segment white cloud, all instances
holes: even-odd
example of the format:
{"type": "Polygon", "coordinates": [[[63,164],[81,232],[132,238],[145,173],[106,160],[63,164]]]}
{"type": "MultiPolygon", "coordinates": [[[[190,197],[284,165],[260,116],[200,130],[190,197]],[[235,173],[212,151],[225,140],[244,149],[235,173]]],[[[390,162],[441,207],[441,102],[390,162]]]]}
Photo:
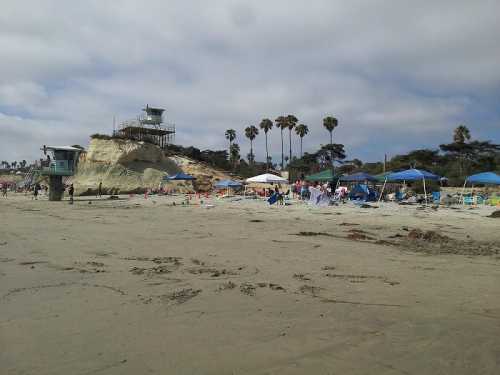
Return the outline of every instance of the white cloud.
{"type": "MultiPolygon", "coordinates": [[[[466,121],[474,133],[499,141],[499,114],[490,99],[500,94],[500,51],[496,40],[500,30],[496,17],[500,12],[500,3],[488,0],[480,2],[444,0],[426,3],[410,1],[316,1],[307,3],[284,1],[265,2],[219,1],[210,4],[205,1],[100,1],[74,2],[44,0],[3,4],[0,19],[0,158],[35,158],[41,143],[85,143],[89,134],[110,131],[114,114],[121,120],[133,116],[146,103],[167,108],[167,120],[177,123],[179,143],[201,147],[225,147],[224,129],[235,128],[242,137],[244,126],[259,123],[262,118],[291,113],[310,126],[311,131],[304,141],[305,150],[313,151],[325,140],[326,133],[322,128],[322,117],[331,113],[339,118],[341,126],[335,131],[337,140],[346,144],[350,156],[379,157],[381,148],[393,152],[419,146],[434,146],[447,139],[451,130],[458,122],[466,121]],[[11,146],[16,140],[24,146],[11,146]]],[[[273,131],[271,137],[274,156],[280,153],[279,131],[273,131]]],[[[264,148],[263,136],[256,140],[256,151],[262,156],[264,148]]],[[[246,140],[240,139],[243,156],[249,150],[246,140]]]]}

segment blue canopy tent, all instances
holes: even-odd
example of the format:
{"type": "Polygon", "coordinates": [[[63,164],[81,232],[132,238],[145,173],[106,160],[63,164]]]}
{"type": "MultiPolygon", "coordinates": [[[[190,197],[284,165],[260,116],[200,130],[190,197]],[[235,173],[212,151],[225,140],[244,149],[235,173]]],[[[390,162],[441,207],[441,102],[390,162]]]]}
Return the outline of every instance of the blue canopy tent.
{"type": "Polygon", "coordinates": [[[242,183],[236,181],[230,180],[222,180],[215,184],[215,187],[220,189],[227,188],[238,188],[242,186],[242,183]]]}
{"type": "Polygon", "coordinates": [[[500,176],[493,172],[484,172],[467,177],[465,181],[465,184],[469,183],[474,184],[485,184],[500,185],[500,176]]]}
{"type": "Polygon", "coordinates": [[[377,178],[369,174],[363,172],[360,172],[340,177],[340,181],[349,182],[355,182],[374,181],[378,181],[377,178]]]}
{"type": "Polygon", "coordinates": [[[193,176],[180,172],[178,173],[173,175],[167,175],[162,178],[162,182],[160,182],[160,186],[161,186],[163,181],[167,181],[165,182],[172,181],[193,181],[197,179],[193,176]]]}
{"type": "Polygon", "coordinates": [[[231,188],[235,189],[240,188],[244,185],[243,184],[237,181],[229,180],[222,180],[217,183],[216,183],[214,187],[217,189],[226,189],[226,193],[228,197],[230,194],[230,190],[231,188]]]}
{"type": "Polygon", "coordinates": [[[387,181],[391,182],[392,181],[396,182],[397,181],[417,181],[422,180],[423,182],[424,193],[425,197],[425,201],[427,202],[427,194],[425,180],[440,180],[441,177],[430,172],[423,170],[416,169],[412,168],[407,170],[391,173],[386,176],[382,190],[379,200],[379,202],[382,197],[383,193],[387,181]]]}
{"type": "Polygon", "coordinates": [[[408,170],[397,172],[392,173],[386,176],[386,181],[407,181],[428,180],[439,180],[441,177],[430,172],[424,170],[414,169],[408,169],[408,170]]]}
{"type": "MultiPolygon", "coordinates": [[[[468,183],[472,185],[476,184],[495,185],[500,185],[500,176],[493,172],[482,172],[484,173],[475,174],[468,177],[465,180],[462,192],[460,198],[463,204],[466,204],[466,197],[464,196],[466,187],[468,183]]],[[[474,203],[469,199],[468,203],[474,203]]]]}
{"type": "Polygon", "coordinates": [[[179,180],[189,181],[196,180],[196,178],[190,175],[186,174],[182,172],[180,172],[176,174],[169,176],[171,175],[164,176],[163,179],[165,181],[176,181],[174,180],[181,181],[179,180]]]}

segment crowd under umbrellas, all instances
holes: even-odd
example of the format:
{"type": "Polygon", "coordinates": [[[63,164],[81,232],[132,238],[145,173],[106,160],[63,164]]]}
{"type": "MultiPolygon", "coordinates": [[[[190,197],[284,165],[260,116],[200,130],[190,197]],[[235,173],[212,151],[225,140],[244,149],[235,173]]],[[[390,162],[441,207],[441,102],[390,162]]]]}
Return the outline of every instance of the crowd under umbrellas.
{"type": "MultiPolygon", "coordinates": [[[[267,173],[251,177],[244,180],[232,179],[226,179],[213,182],[213,191],[218,198],[234,197],[240,195],[242,199],[262,198],[270,205],[308,204],[312,206],[328,206],[351,202],[355,204],[378,204],[389,201],[399,202],[405,204],[419,203],[426,204],[430,203],[437,204],[442,203],[440,190],[444,178],[426,170],[412,168],[407,170],[391,172],[376,176],[363,172],[359,172],[346,175],[333,175],[330,169],[306,176],[301,179],[291,183],[287,178],[271,173],[267,173]],[[423,195],[416,192],[423,189],[423,195]]],[[[500,176],[493,172],[485,172],[469,176],[465,179],[462,190],[453,202],[457,204],[470,204],[487,203],[493,205],[500,205],[500,197],[498,193],[484,194],[482,189],[476,194],[474,189],[486,186],[500,186],[500,176]],[[472,189],[472,193],[466,193],[467,186],[472,189]]],[[[196,182],[196,177],[181,171],[177,173],[163,177],[157,190],[147,189],[146,196],[157,193],[162,194],[176,193],[175,185],[170,182],[183,182],[188,189],[195,191],[197,186],[189,187],[190,183],[196,182]]],[[[7,194],[8,184],[3,183],[1,188],[4,198],[7,194]]]]}
{"type": "MultiPolygon", "coordinates": [[[[330,206],[350,202],[358,205],[375,204],[390,201],[399,202],[403,204],[426,203],[440,204],[440,184],[445,180],[441,177],[426,170],[412,168],[407,170],[387,173],[380,176],[374,176],[364,172],[359,172],[347,175],[333,175],[331,169],[306,176],[301,180],[290,183],[288,179],[271,173],[267,173],[251,177],[244,180],[228,179],[217,181],[213,184],[213,191],[216,198],[233,198],[238,195],[242,195],[240,199],[252,199],[261,198],[271,205],[307,204],[313,206],[330,206]],[[421,183],[423,190],[423,196],[419,197],[414,190],[412,195],[409,191],[410,184],[421,183]]],[[[495,185],[500,186],[500,176],[492,172],[469,176],[464,183],[464,190],[467,184],[495,185]]],[[[174,181],[188,182],[195,182],[197,178],[183,172],[164,176],[161,182],[167,184],[174,181]]],[[[456,203],[469,204],[469,199],[463,191],[456,203]]],[[[496,202],[500,203],[500,197],[496,196],[486,197],[481,202],[496,202]]],[[[477,204],[477,199],[472,201],[477,204]]]]}
{"type": "MultiPolygon", "coordinates": [[[[299,200],[305,201],[313,205],[334,205],[340,201],[344,203],[348,200],[359,203],[394,201],[408,204],[415,203],[421,203],[426,204],[431,203],[439,205],[441,197],[441,186],[446,179],[429,171],[412,168],[407,170],[387,173],[383,176],[374,176],[364,172],[359,172],[348,175],[333,176],[330,170],[325,171],[305,177],[304,181],[296,181],[286,193],[286,199],[290,191],[299,200]],[[419,199],[418,194],[409,195],[407,191],[410,185],[420,184],[424,194],[419,199]],[[387,192],[390,184],[395,193],[387,192]]],[[[465,180],[464,188],[466,184],[495,185],[500,186],[500,176],[492,172],[470,176],[465,180]]],[[[286,185],[279,176],[275,176],[271,174],[267,174],[246,179],[247,183],[257,182],[262,183],[286,185]]],[[[484,197],[481,202],[488,202],[494,205],[500,204],[500,199],[495,193],[488,197],[484,197]]],[[[463,191],[457,203],[464,204],[470,203],[463,191]]],[[[268,199],[269,204],[274,204],[276,200],[268,199]]],[[[472,204],[479,203],[475,199],[472,204]]],[[[245,196],[247,191],[245,187],[245,196]]]]}

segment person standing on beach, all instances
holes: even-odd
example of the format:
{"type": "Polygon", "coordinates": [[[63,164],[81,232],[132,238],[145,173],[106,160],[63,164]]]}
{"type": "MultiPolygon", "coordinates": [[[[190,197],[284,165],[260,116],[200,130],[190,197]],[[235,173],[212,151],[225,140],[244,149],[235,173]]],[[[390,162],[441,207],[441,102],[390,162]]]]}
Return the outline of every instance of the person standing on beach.
{"type": "Polygon", "coordinates": [[[5,183],[3,184],[2,185],[2,197],[8,198],[7,197],[7,191],[8,193],[7,184],[5,183]]]}
{"type": "Polygon", "coordinates": [[[74,200],[73,197],[74,199],[74,188],[73,184],[71,184],[68,190],[68,192],[70,200],[70,204],[73,204],[74,200]]]}
{"type": "Polygon", "coordinates": [[[98,186],[97,195],[96,197],[100,197],[98,198],[102,197],[102,181],[100,181],[98,186]]]}

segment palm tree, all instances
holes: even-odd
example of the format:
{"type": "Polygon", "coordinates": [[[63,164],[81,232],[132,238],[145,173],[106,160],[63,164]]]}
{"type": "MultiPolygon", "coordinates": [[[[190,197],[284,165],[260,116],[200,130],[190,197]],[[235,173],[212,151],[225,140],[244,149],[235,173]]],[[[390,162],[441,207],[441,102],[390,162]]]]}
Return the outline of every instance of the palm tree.
{"type": "Polygon", "coordinates": [[[459,168],[459,173],[461,177],[464,173],[465,168],[466,170],[465,160],[465,156],[464,154],[467,147],[466,140],[470,140],[471,138],[470,130],[464,125],[459,125],[454,131],[453,140],[456,145],[458,150],[459,168]]]}
{"type": "Polygon", "coordinates": [[[464,144],[466,140],[470,140],[471,138],[470,132],[468,128],[464,125],[460,125],[454,130],[454,134],[453,138],[454,142],[460,144],[464,144]]]}
{"type": "Polygon", "coordinates": [[[231,153],[231,147],[232,143],[236,138],[236,131],[233,129],[227,129],[225,133],[225,137],[228,141],[229,139],[229,156],[231,153]]]}
{"type": "Polygon", "coordinates": [[[298,119],[293,115],[288,115],[287,118],[288,122],[289,136],[289,158],[290,162],[292,159],[292,152],[291,133],[292,131],[295,127],[298,121],[298,119]]]}
{"type": "Polygon", "coordinates": [[[303,141],[303,137],[308,134],[309,130],[307,125],[303,124],[299,124],[295,129],[296,134],[300,137],[300,155],[302,159],[303,154],[302,147],[303,141]]]}
{"type": "Polygon", "coordinates": [[[330,144],[333,144],[333,140],[332,135],[333,130],[338,126],[338,121],[335,117],[329,116],[328,116],[323,119],[323,125],[325,128],[330,134],[330,144]]]}
{"type": "Polygon", "coordinates": [[[276,127],[280,128],[281,134],[281,150],[282,148],[281,157],[282,155],[281,162],[281,168],[283,171],[284,167],[284,153],[283,134],[283,130],[288,127],[288,122],[289,124],[288,118],[285,116],[279,116],[279,117],[275,119],[276,127]]]}
{"type": "Polygon", "coordinates": [[[250,141],[251,146],[250,149],[250,153],[251,157],[250,164],[253,164],[254,160],[253,147],[253,141],[259,133],[259,132],[258,128],[253,125],[250,126],[246,128],[245,129],[245,135],[250,141]]]}
{"type": "Polygon", "coordinates": [[[330,155],[332,171],[332,178],[333,178],[335,170],[334,169],[334,153],[333,138],[333,134],[332,136],[333,131],[338,125],[338,121],[335,117],[329,116],[328,116],[323,119],[323,125],[328,132],[329,130],[330,136],[330,148],[326,148],[327,151],[329,149],[331,155],[330,155]]]}
{"type": "Polygon", "coordinates": [[[268,143],[268,137],[267,133],[272,129],[273,125],[272,121],[270,119],[264,118],[260,123],[259,127],[263,130],[265,134],[266,148],[266,172],[269,168],[269,162],[268,143]]]}
{"type": "Polygon", "coordinates": [[[233,168],[234,170],[236,166],[236,162],[239,161],[240,157],[240,148],[238,144],[237,143],[233,143],[230,148],[230,158],[233,164],[233,168]]]}

